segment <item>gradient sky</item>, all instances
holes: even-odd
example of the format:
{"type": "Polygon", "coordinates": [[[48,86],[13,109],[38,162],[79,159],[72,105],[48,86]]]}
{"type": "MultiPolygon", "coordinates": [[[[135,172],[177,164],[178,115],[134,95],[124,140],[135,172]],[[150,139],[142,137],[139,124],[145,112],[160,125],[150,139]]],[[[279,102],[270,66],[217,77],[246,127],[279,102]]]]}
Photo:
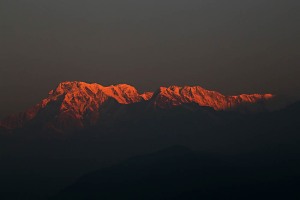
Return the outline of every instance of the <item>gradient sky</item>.
{"type": "Polygon", "coordinates": [[[97,82],[104,85],[126,83],[134,85],[139,91],[153,90],[160,86],[175,85],[200,85],[205,88],[219,91],[225,94],[232,94],[262,92],[300,96],[300,0],[182,0],[25,0],[0,0],[0,118],[12,112],[21,111],[45,98],[49,90],[54,89],[59,82],[67,80],[79,80],[89,82],[97,82]]]}

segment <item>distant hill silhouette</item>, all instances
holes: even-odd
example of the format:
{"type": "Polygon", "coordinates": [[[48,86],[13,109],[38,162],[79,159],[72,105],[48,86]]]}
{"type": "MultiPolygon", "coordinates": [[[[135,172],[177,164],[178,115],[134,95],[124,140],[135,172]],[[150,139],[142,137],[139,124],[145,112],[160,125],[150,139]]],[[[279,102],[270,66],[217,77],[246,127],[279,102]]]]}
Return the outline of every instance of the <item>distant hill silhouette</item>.
{"type": "Polygon", "coordinates": [[[112,199],[161,199],[170,200],[179,199],[183,200],[190,199],[294,199],[299,199],[300,195],[298,188],[300,181],[299,162],[287,160],[283,163],[277,162],[276,158],[267,154],[261,155],[218,156],[211,154],[200,154],[179,146],[174,146],[159,152],[142,156],[132,158],[120,164],[91,173],[82,177],[74,184],[68,187],[52,198],[58,200],[58,199],[67,200],[103,199],[107,200],[112,199]]]}

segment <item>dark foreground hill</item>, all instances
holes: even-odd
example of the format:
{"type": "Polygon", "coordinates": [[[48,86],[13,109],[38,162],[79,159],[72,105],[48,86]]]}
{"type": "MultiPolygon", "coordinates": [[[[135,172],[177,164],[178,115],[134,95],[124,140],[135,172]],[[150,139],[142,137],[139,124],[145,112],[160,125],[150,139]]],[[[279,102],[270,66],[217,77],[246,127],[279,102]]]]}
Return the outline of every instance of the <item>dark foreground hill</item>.
{"type": "Polygon", "coordinates": [[[300,199],[299,189],[300,179],[300,162],[298,161],[275,157],[268,154],[249,154],[230,156],[220,156],[212,154],[200,154],[179,146],[175,146],[152,154],[135,157],[117,165],[87,174],[52,198],[58,200],[75,200],[98,199],[112,200],[119,199],[140,199],[149,200],[156,199],[173,200],[178,199],[182,200],[193,199],[300,199]]]}

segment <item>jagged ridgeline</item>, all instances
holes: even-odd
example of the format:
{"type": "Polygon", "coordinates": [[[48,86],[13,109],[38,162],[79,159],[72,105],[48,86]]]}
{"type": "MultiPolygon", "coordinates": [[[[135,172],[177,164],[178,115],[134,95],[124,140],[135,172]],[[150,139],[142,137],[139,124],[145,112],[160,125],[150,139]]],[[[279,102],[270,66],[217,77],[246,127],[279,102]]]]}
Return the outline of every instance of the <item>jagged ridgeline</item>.
{"type": "Polygon", "coordinates": [[[233,96],[227,96],[215,91],[210,91],[198,86],[179,86],[161,87],[157,90],[153,92],[148,92],[140,94],[135,87],[125,84],[105,86],[95,83],[90,84],[88,83],[75,81],[73,82],[61,82],[56,89],[50,91],[48,97],[44,99],[38,104],[30,108],[26,111],[9,117],[0,122],[1,129],[10,130],[21,128],[34,124],[44,129],[61,132],[79,129],[97,124],[102,120],[114,119],[120,117],[132,116],[133,111],[136,116],[157,110],[169,110],[180,106],[193,105],[188,107],[189,110],[196,110],[202,107],[209,107],[216,111],[227,111],[232,110],[245,112],[246,111],[258,111],[266,109],[264,104],[275,97],[271,94],[245,94],[233,96]],[[252,105],[260,105],[258,109],[252,105]],[[138,114],[137,110],[143,112],[138,114]]]}

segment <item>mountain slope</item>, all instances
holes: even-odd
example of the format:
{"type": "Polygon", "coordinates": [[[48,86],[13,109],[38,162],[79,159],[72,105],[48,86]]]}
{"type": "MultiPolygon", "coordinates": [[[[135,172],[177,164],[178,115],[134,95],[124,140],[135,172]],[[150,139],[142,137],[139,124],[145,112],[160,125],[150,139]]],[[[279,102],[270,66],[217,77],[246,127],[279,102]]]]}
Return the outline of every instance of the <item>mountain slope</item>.
{"type": "MultiPolygon", "coordinates": [[[[96,83],[92,84],[74,81],[76,82],[61,82],[56,89],[49,92],[49,96],[40,102],[40,103],[24,112],[17,115],[14,115],[0,122],[0,126],[8,129],[21,128],[29,121],[33,120],[34,118],[43,116],[43,119],[49,120],[49,118],[57,124],[62,129],[68,128],[68,126],[79,127],[84,127],[84,121],[92,124],[97,122],[100,116],[99,109],[106,101],[115,101],[121,104],[127,104],[144,101],[145,97],[139,95],[136,89],[129,85],[123,84],[105,87],[96,83]]],[[[54,124],[48,123],[49,127],[54,124]]]]}

